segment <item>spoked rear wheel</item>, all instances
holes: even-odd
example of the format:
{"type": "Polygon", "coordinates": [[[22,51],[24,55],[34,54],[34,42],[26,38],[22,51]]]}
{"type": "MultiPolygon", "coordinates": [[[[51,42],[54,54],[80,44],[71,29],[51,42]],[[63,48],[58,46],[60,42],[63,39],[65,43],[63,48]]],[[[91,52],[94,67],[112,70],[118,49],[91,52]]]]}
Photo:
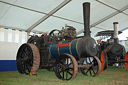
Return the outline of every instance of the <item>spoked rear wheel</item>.
{"type": "Polygon", "coordinates": [[[60,55],[56,61],[55,68],[55,73],[58,78],[64,80],[71,80],[75,78],[78,72],[78,65],[76,60],[72,55],[68,54],[64,54],[60,55]]]}
{"type": "Polygon", "coordinates": [[[84,66],[86,67],[80,69],[82,73],[82,74],[86,75],[90,75],[94,77],[98,76],[101,70],[101,63],[99,59],[95,56],[93,57],[88,57],[83,61],[82,65],[88,65],[88,67],[84,66]]]}
{"type": "Polygon", "coordinates": [[[28,43],[21,45],[21,46],[18,51],[16,60],[17,68],[19,72],[19,73],[24,74],[25,73],[27,75],[31,73],[29,72],[36,72],[38,70],[40,62],[40,57],[38,49],[34,44],[27,44],[28,43]]]}
{"type": "Polygon", "coordinates": [[[128,53],[127,51],[125,58],[125,64],[127,71],[128,69],[128,53]]]}

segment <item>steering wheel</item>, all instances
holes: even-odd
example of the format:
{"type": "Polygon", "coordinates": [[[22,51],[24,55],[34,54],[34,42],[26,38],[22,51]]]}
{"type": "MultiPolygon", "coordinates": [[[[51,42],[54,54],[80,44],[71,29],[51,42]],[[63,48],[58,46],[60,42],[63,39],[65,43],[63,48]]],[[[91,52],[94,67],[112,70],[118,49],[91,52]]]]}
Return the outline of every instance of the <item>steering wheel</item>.
{"type": "Polygon", "coordinates": [[[56,32],[58,32],[57,35],[57,36],[60,35],[61,35],[61,31],[56,29],[53,30],[48,34],[53,37],[54,36],[56,36],[55,31],[56,32]]]}
{"type": "Polygon", "coordinates": [[[59,30],[55,29],[53,30],[49,33],[50,39],[50,41],[55,42],[59,41],[61,39],[58,37],[56,37],[62,34],[63,33],[59,30]],[[57,32],[57,33],[56,34],[56,32],[57,32]]]}

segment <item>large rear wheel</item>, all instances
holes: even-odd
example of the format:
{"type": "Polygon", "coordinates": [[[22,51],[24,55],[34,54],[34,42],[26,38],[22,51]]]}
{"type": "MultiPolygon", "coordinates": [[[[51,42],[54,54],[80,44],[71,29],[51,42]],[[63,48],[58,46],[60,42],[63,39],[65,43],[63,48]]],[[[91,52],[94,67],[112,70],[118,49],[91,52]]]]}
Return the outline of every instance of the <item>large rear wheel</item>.
{"type": "Polygon", "coordinates": [[[24,72],[27,76],[29,74],[30,75],[34,75],[35,74],[36,76],[36,73],[39,67],[40,61],[40,56],[38,48],[33,44],[29,44],[28,43],[21,45],[21,46],[18,51],[16,60],[17,68],[19,72],[19,73],[24,74],[24,72]]]}

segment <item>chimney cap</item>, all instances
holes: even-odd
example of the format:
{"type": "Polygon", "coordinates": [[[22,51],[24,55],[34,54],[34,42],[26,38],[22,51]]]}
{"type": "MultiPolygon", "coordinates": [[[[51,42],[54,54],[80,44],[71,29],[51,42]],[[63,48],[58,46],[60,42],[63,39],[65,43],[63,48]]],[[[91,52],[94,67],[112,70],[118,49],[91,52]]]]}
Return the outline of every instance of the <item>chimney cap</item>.
{"type": "Polygon", "coordinates": [[[113,24],[118,24],[118,22],[113,22],[113,24]]]}

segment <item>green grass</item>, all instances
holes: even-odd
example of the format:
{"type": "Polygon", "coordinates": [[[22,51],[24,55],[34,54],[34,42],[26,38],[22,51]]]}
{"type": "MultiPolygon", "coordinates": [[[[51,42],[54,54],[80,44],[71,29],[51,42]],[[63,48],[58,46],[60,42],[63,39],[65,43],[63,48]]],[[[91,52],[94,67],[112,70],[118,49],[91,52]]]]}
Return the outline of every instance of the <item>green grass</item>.
{"type": "Polygon", "coordinates": [[[38,76],[28,76],[24,74],[25,75],[21,74],[20,74],[16,71],[4,72],[0,72],[0,85],[128,85],[128,71],[125,69],[118,68],[112,67],[110,67],[106,70],[101,72],[99,76],[95,77],[87,76],[85,76],[80,73],[79,72],[77,76],[74,80],[68,81],[63,81],[57,78],[54,72],[50,72],[46,70],[39,70],[38,72],[38,76]]]}

